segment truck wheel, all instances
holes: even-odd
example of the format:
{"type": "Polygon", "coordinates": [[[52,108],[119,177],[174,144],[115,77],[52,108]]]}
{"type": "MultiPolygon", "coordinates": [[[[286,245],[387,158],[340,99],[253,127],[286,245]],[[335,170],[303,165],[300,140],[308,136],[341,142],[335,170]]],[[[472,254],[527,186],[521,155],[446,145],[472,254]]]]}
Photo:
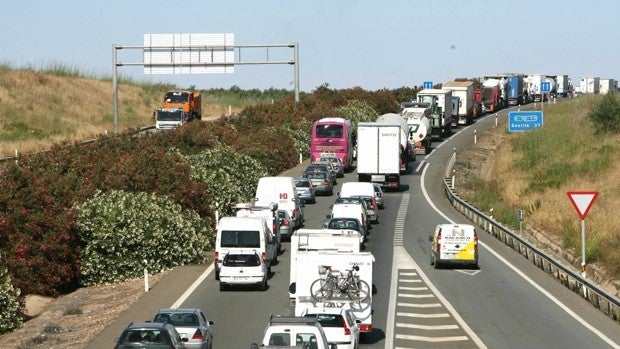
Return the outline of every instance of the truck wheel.
{"type": "Polygon", "coordinates": [[[218,281],[219,281],[220,277],[219,276],[219,271],[215,270],[215,275],[214,273],[215,277],[215,280],[218,281]]]}
{"type": "Polygon", "coordinates": [[[225,291],[226,289],[225,283],[224,285],[221,281],[219,284],[219,290],[221,291],[225,291]]]}
{"type": "Polygon", "coordinates": [[[266,275],[261,285],[260,286],[260,290],[262,291],[266,291],[268,288],[268,284],[267,277],[266,275]]]}

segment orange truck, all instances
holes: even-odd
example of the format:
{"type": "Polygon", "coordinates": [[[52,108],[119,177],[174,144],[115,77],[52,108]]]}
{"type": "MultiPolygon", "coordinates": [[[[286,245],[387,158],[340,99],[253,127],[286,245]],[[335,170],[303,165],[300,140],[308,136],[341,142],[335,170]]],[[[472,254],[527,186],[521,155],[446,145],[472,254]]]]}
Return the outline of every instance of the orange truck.
{"type": "Polygon", "coordinates": [[[168,91],[164,97],[164,109],[175,108],[181,108],[185,113],[189,115],[189,119],[201,118],[201,92],[179,91],[168,91]]]}

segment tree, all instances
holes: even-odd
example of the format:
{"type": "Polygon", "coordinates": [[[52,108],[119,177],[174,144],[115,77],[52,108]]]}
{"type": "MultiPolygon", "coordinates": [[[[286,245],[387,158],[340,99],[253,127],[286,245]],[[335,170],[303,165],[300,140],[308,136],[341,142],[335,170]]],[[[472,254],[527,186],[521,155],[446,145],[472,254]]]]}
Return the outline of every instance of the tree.
{"type": "Polygon", "coordinates": [[[603,98],[588,114],[588,117],[593,124],[596,134],[615,134],[620,133],[620,104],[618,101],[614,92],[610,90],[603,98]]]}

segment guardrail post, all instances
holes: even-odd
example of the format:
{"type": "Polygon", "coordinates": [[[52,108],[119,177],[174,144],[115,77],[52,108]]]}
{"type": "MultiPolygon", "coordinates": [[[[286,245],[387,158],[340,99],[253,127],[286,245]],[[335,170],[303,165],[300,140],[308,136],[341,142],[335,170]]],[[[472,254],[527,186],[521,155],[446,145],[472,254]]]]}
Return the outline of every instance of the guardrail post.
{"type": "Polygon", "coordinates": [[[477,144],[477,130],[474,130],[474,144],[477,144]]]}

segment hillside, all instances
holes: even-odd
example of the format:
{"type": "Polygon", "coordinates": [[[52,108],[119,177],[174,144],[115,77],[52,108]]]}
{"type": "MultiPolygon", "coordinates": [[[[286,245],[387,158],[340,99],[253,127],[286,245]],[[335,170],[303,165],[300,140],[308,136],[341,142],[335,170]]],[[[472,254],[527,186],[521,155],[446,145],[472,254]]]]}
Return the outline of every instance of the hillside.
{"type": "Polygon", "coordinates": [[[481,142],[457,157],[457,190],[465,199],[487,213],[492,209],[495,218],[518,231],[519,227],[517,211],[523,209],[523,234],[560,259],[580,270],[581,256],[580,219],[568,198],[567,191],[598,191],[599,195],[586,219],[586,256],[591,278],[597,271],[605,275],[595,281],[604,283],[611,290],[620,290],[620,217],[616,214],[620,209],[620,151],[618,147],[620,135],[596,135],[585,115],[600,101],[600,97],[582,96],[576,99],[569,99],[544,107],[545,123],[542,129],[526,133],[507,133],[505,120],[496,127],[481,136],[481,142]]]}

